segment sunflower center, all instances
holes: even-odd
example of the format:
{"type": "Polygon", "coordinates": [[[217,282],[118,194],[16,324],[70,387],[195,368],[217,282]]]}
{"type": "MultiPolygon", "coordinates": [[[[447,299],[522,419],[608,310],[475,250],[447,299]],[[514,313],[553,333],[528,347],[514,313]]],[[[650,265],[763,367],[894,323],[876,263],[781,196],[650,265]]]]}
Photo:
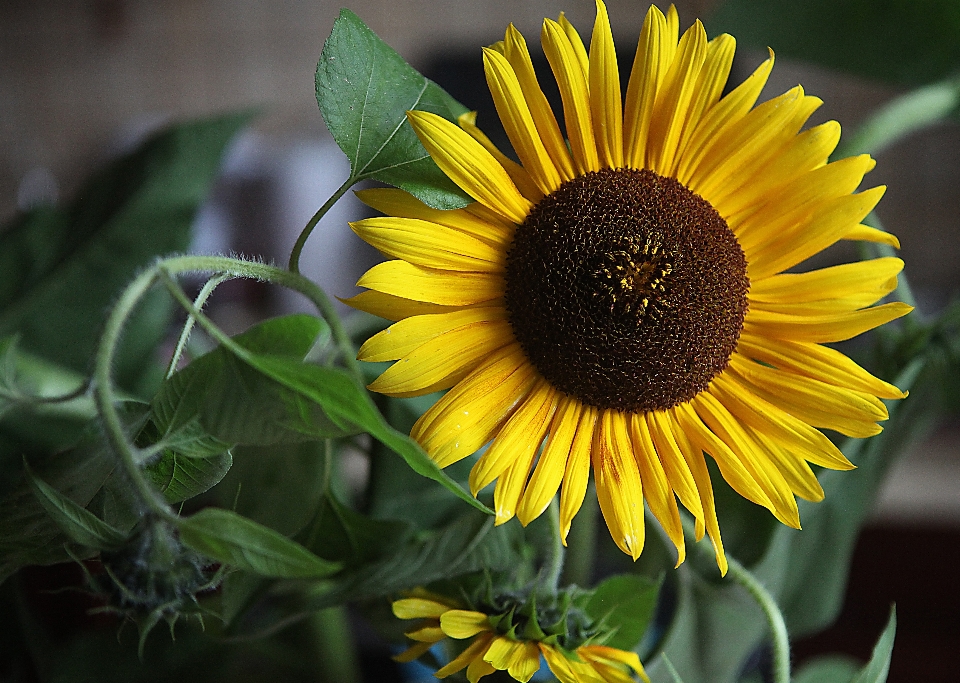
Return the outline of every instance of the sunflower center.
{"type": "Polygon", "coordinates": [[[506,304],[515,336],[538,371],[557,388],[587,404],[637,413],[673,407],[698,395],[727,364],[740,336],[747,307],[746,257],[734,235],[720,214],[709,203],[676,181],[646,170],[606,169],[576,177],[539,202],[518,229],[506,260],[506,304]]]}

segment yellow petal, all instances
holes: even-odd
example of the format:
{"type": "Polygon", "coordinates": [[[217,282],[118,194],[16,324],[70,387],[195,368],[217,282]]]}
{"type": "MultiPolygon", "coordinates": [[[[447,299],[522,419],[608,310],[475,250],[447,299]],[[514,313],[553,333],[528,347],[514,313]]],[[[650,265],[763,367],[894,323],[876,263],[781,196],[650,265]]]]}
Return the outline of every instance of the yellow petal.
{"type": "Polygon", "coordinates": [[[457,311],[457,307],[442,306],[437,304],[417,301],[375,291],[368,290],[349,298],[339,300],[343,303],[364,312],[393,321],[398,321],[411,316],[457,311]]]}
{"type": "Polygon", "coordinates": [[[619,168],[623,166],[623,142],[622,127],[623,117],[619,73],[616,53],[606,8],[601,0],[596,0],[597,14],[590,45],[589,67],[589,84],[591,111],[599,160],[602,167],[619,168]]]}
{"type": "Polygon", "coordinates": [[[574,439],[581,412],[579,401],[562,394],[558,394],[556,410],[549,428],[549,433],[536,467],[524,492],[517,513],[520,522],[525,526],[542,513],[556,494],[560,486],[574,439]]]}
{"type": "MultiPolygon", "coordinates": [[[[733,179],[723,187],[723,191],[711,197],[711,203],[727,220],[732,229],[736,231],[740,221],[738,214],[756,209],[760,205],[776,199],[778,190],[803,174],[825,165],[840,139],[840,125],[835,121],[829,121],[798,134],[789,128],[790,135],[780,145],[773,145],[767,163],[754,170],[752,174],[741,178],[733,179]]],[[[805,113],[805,109],[798,112],[805,113]]]]}
{"type": "Polygon", "coordinates": [[[469,665],[466,672],[469,683],[477,683],[478,680],[484,676],[494,673],[496,669],[481,658],[477,657],[469,665]]]}
{"type": "Polygon", "coordinates": [[[400,663],[406,663],[414,661],[427,652],[435,644],[428,642],[418,642],[413,645],[403,652],[392,657],[393,660],[400,663]]]}
{"type": "Polygon", "coordinates": [[[816,344],[773,339],[758,340],[751,335],[742,335],[738,345],[738,351],[746,356],[780,369],[787,370],[830,384],[872,394],[880,398],[891,399],[901,399],[907,395],[894,386],[872,375],[844,354],[834,349],[816,344]]]}
{"type": "Polygon", "coordinates": [[[541,37],[543,48],[559,88],[563,105],[564,119],[572,153],[579,173],[599,170],[600,164],[593,129],[588,88],[587,77],[573,46],[560,24],[549,19],[544,21],[541,37]]]}
{"type": "Polygon", "coordinates": [[[717,464],[723,479],[738,493],[745,498],[768,509],[772,509],[772,504],[764,490],[758,483],[751,472],[745,467],[736,453],[708,427],[688,402],[675,407],[674,411],[683,432],[687,435],[694,446],[711,455],[717,464]]]}
{"type": "MultiPolygon", "coordinates": [[[[474,495],[502,474],[511,465],[516,462],[526,463],[527,473],[534,456],[537,452],[544,437],[556,406],[556,390],[545,380],[540,379],[514,413],[503,426],[491,445],[472,468],[469,480],[471,491],[474,495]]],[[[516,504],[514,499],[510,507],[514,508],[516,504]]],[[[513,513],[513,509],[509,509],[510,517],[513,513]]]]}
{"type": "Polygon", "coordinates": [[[820,343],[844,341],[912,312],[913,307],[901,302],[893,302],[852,312],[820,315],[793,315],[766,311],[758,308],[749,310],[745,321],[744,332],[763,338],[770,337],[794,341],[820,343]]]}
{"type": "Polygon", "coordinates": [[[442,397],[417,420],[410,434],[442,468],[472,454],[491,439],[504,421],[528,392],[535,375],[518,344],[510,345],[501,349],[442,397]]]}
{"type": "Polygon", "coordinates": [[[504,249],[511,243],[515,227],[501,218],[494,220],[486,220],[476,217],[466,209],[450,210],[439,210],[428,206],[405,191],[394,188],[372,188],[354,192],[359,200],[368,206],[386,215],[390,216],[425,220],[457,230],[490,245],[504,249]]]}
{"type": "Polygon", "coordinates": [[[627,666],[631,669],[645,681],[649,683],[649,679],[642,665],[637,653],[600,645],[589,645],[578,648],[577,652],[580,656],[589,661],[599,661],[603,662],[610,661],[627,666]]]}
{"type": "Polygon", "coordinates": [[[506,57],[490,49],[484,49],[483,58],[487,83],[502,124],[521,162],[543,195],[556,191],[562,180],[548,153],[537,130],[532,114],[525,100],[518,78],[506,57]]]}
{"type": "Polygon", "coordinates": [[[668,51],[675,50],[676,40],[674,36],[672,48],[667,46],[671,39],[667,30],[667,23],[661,11],[652,4],[647,12],[641,31],[628,85],[626,95],[623,134],[626,153],[625,162],[628,167],[642,169],[645,165],[650,122],[660,83],[669,65],[668,51]]]}
{"type": "Polygon", "coordinates": [[[448,313],[421,315],[406,318],[371,337],[361,346],[357,358],[369,362],[379,362],[397,360],[433,338],[455,329],[475,323],[505,320],[507,315],[504,308],[497,306],[453,310],[448,313]]]}
{"type": "Polygon", "coordinates": [[[703,510],[695,480],[677,443],[673,432],[672,419],[666,411],[652,411],[644,414],[654,446],[670,485],[685,506],[698,521],[703,522],[703,510]]]}
{"type": "Polygon", "coordinates": [[[410,397],[423,395],[449,388],[462,379],[481,361],[503,346],[514,343],[509,323],[505,319],[486,322],[477,322],[462,326],[436,336],[415,348],[392,365],[367,387],[372,391],[396,397],[410,397]]]}
{"type": "Polygon", "coordinates": [[[694,447],[681,425],[676,410],[671,410],[666,413],[667,419],[661,421],[662,425],[669,427],[696,483],[704,515],[703,523],[697,520],[697,529],[696,534],[698,542],[702,537],[705,530],[713,544],[718,567],[722,575],[726,574],[728,567],[724,551],[715,508],[714,495],[708,469],[701,449],[694,447]]]}
{"type": "Polygon", "coordinates": [[[800,175],[787,185],[770,196],[765,206],[737,225],[736,232],[741,245],[748,254],[782,239],[784,233],[803,221],[817,208],[818,204],[833,199],[848,196],[861,184],[864,175],[875,166],[875,161],[867,154],[834,162],[800,175]]]}
{"type": "MultiPolygon", "coordinates": [[[[458,124],[460,128],[481,145],[502,166],[516,186],[521,195],[531,202],[537,202],[543,197],[543,193],[534,181],[527,169],[511,159],[501,152],[485,133],[480,130],[475,124],[476,112],[467,112],[458,117],[458,124]]],[[[503,220],[502,215],[499,220],[503,220]]]]}
{"type": "Polygon", "coordinates": [[[566,181],[575,177],[573,161],[552,109],[539,84],[526,43],[519,31],[511,23],[506,32],[503,53],[512,66],[517,77],[525,100],[530,108],[537,130],[562,180],[566,181]]]}
{"type": "Polygon", "coordinates": [[[565,546],[573,519],[581,507],[588,486],[591,457],[598,415],[596,408],[589,406],[582,406],[579,421],[564,473],[560,502],[560,524],[561,540],[565,546]]]}
{"type": "Polygon", "coordinates": [[[735,417],[755,430],[770,436],[810,462],[830,469],[849,470],[855,467],[827,437],[804,421],[797,418],[758,395],[744,384],[737,374],[731,370],[723,373],[713,380],[710,390],[735,417]]]}
{"type": "Polygon", "coordinates": [[[683,532],[675,497],[657,453],[644,414],[634,414],[629,417],[630,433],[634,458],[638,468],[643,486],[644,497],[651,511],[660,523],[667,535],[676,547],[678,554],[677,567],[685,560],[685,548],[683,532]]]}
{"type": "Polygon", "coordinates": [[[900,258],[887,257],[838,265],[802,273],[784,273],[751,282],[749,296],[751,303],[762,302],[773,304],[803,303],[821,300],[841,299],[850,302],[855,309],[871,305],[893,290],[896,285],[896,277],[903,267],[903,262],[900,258]]]}
{"type": "Polygon", "coordinates": [[[632,446],[627,430],[625,414],[608,408],[601,414],[599,427],[596,431],[593,452],[593,461],[596,485],[601,511],[613,539],[620,548],[635,560],[639,557],[645,541],[643,491],[639,471],[631,450],[632,446]]]}
{"type": "Polygon", "coordinates": [[[505,285],[503,277],[492,273],[464,273],[419,267],[402,260],[393,260],[381,263],[368,270],[358,281],[357,286],[412,300],[449,306],[464,306],[493,300],[503,296],[505,285]]]}
{"type": "Polygon", "coordinates": [[[706,112],[718,102],[727,83],[734,56],[736,43],[735,39],[727,34],[723,34],[710,41],[707,45],[705,57],[696,82],[677,149],[676,158],[682,158],[685,150],[691,139],[694,131],[706,112]]]}
{"type": "Polygon", "coordinates": [[[455,639],[464,639],[472,637],[482,632],[492,630],[488,616],[480,612],[465,610],[447,610],[440,618],[440,627],[445,635],[455,639]]]}
{"type": "Polygon", "coordinates": [[[349,223],[352,230],[366,242],[388,256],[405,260],[416,265],[431,268],[459,271],[475,271],[495,273],[503,273],[506,251],[491,246],[459,231],[425,220],[390,217],[377,217],[349,223]]]}
{"type": "Polygon", "coordinates": [[[842,238],[844,240],[854,240],[885,244],[899,250],[901,246],[898,239],[893,234],[866,225],[860,224],[846,232],[842,238]]]}
{"type": "Polygon", "coordinates": [[[771,504],[769,508],[776,518],[786,525],[795,528],[800,528],[798,508],[792,491],[778,470],[770,462],[764,451],[758,446],[743,429],[738,421],[708,392],[700,392],[690,403],[707,426],[736,453],[738,458],[764,493],[771,504]]]}
{"type": "Polygon", "coordinates": [[[677,167],[677,179],[686,185],[694,173],[698,172],[703,159],[704,149],[719,137],[727,135],[731,128],[741,121],[744,115],[751,110],[764,86],[772,69],[774,58],[771,50],[770,58],[762,63],[746,80],[725,96],[714,106],[709,109],[697,125],[677,167]]]}
{"type": "Polygon", "coordinates": [[[748,262],[748,277],[752,280],[758,280],[788,269],[831,246],[855,228],[864,217],[873,209],[884,193],[886,187],[880,186],[854,194],[840,197],[823,202],[808,219],[797,222],[783,230],[776,236],[755,250],[747,250],[748,262]]]}
{"type": "Polygon", "coordinates": [[[676,56],[668,71],[660,88],[651,121],[647,157],[648,167],[662,175],[670,177],[675,176],[676,154],[699,72],[706,55],[707,38],[702,24],[697,20],[684,34],[679,43],[676,56]]]}
{"type": "Polygon", "coordinates": [[[447,664],[435,672],[434,676],[439,679],[445,678],[462,670],[476,660],[482,661],[482,656],[489,644],[490,637],[485,637],[481,636],[471,642],[469,646],[465,649],[456,657],[447,664]]]}
{"type": "Polygon", "coordinates": [[[761,431],[754,430],[744,424],[744,428],[756,444],[766,450],[769,459],[778,469],[794,493],[805,500],[816,502],[823,500],[824,492],[815,475],[805,460],[792,453],[786,444],[782,444],[768,437],[761,431]]]}
{"type": "Polygon", "coordinates": [[[522,196],[501,164],[479,143],[454,124],[435,114],[421,111],[411,111],[406,114],[418,137],[430,155],[445,174],[473,198],[517,224],[523,223],[531,207],[529,200],[522,196]]]}
{"type": "Polygon", "coordinates": [[[446,611],[452,608],[450,605],[439,601],[422,598],[403,598],[392,603],[392,610],[394,615],[400,619],[434,618],[438,618],[446,611]]]}
{"type": "Polygon", "coordinates": [[[743,379],[766,400],[814,427],[833,429],[848,436],[863,437],[875,435],[882,430],[875,422],[885,420],[888,416],[887,410],[881,401],[872,395],[834,386],[786,371],[771,368],[734,356],[731,360],[730,369],[743,379]]]}
{"type": "Polygon", "coordinates": [[[415,641],[433,644],[438,642],[443,639],[445,635],[439,626],[432,625],[428,625],[417,629],[403,633],[405,636],[415,641]]]}

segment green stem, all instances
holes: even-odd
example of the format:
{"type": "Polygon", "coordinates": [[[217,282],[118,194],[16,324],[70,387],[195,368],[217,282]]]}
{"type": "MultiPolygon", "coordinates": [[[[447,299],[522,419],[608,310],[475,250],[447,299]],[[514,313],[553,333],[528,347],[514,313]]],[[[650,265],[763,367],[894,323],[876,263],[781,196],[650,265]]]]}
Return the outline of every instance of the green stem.
{"type": "MultiPolygon", "coordinates": [[[[746,590],[756,602],[763,612],[769,627],[773,643],[773,683],[790,683],[790,650],[788,633],[782,613],[774,598],[757,578],[728,552],[726,556],[728,564],[727,578],[737,583],[746,590]]],[[[715,556],[711,544],[704,540],[693,544],[694,552],[698,552],[703,561],[712,567],[716,566],[715,556]]],[[[693,539],[695,535],[691,519],[685,513],[681,518],[685,537],[693,539]]]]}
{"type": "Polygon", "coordinates": [[[124,470],[135,489],[145,509],[167,519],[175,518],[162,496],[143,476],[139,464],[138,449],[130,442],[116,406],[117,399],[111,379],[111,369],[124,324],[133,311],[137,303],[154,284],[157,274],[155,266],[141,274],[126,288],[109,316],[97,350],[93,380],[93,390],[94,400],[105,429],[106,435],[124,470]]]}
{"type": "Polygon", "coordinates": [[[734,558],[728,554],[728,576],[748,591],[760,607],[766,617],[773,641],[773,683],[790,683],[790,650],[788,634],[783,616],[774,598],[756,577],[734,558]]]}
{"type": "Polygon", "coordinates": [[[584,587],[591,585],[593,570],[593,563],[596,553],[596,536],[598,525],[599,504],[595,492],[595,483],[591,479],[582,506],[572,521],[569,536],[566,560],[562,576],[563,585],[575,584],[584,587]]]}
{"type": "MultiPolygon", "coordinates": [[[[173,375],[181,358],[188,340],[195,324],[195,319],[188,315],[171,358],[166,375],[167,378],[173,375]]],[[[209,279],[202,288],[194,302],[194,306],[199,310],[201,310],[218,285],[230,278],[225,275],[219,275],[209,279]]]]}
{"type": "Polygon", "coordinates": [[[310,300],[330,326],[333,337],[340,350],[343,361],[348,369],[361,384],[365,384],[356,357],[356,351],[330,299],[322,289],[309,279],[297,273],[265,264],[218,256],[184,256],[170,258],[159,263],[157,268],[161,267],[172,276],[185,272],[212,272],[235,277],[241,277],[259,280],[286,287],[302,294],[310,300]]]}
{"type": "Polygon", "coordinates": [[[292,250],[288,267],[291,272],[299,274],[299,260],[306,242],[312,232],[318,223],[329,210],[346,192],[352,185],[356,183],[356,179],[351,175],[337,190],[320,208],[308,222],[300,234],[292,250]]]}
{"type": "Polygon", "coordinates": [[[361,679],[360,670],[345,608],[342,605],[321,610],[313,614],[310,621],[314,638],[315,661],[323,683],[360,683],[361,679]]]}
{"type": "Polygon", "coordinates": [[[139,302],[160,277],[164,280],[181,303],[214,337],[231,348],[237,346],[200,312],[172,279],[174,275],[186,272],[215,272],[220,277],[245,277],[278,284],[302,293],[315,304],[330,324],[332,332],[344,353],[344,361],[359,380],[360,374],[350,341],[324,292],[310,280],[296,273],[259,263],[218,256],[181,256],[162,260],[139,275],[122,293],[107,319],[97,350],[93,378],[93,398],[110,444],[136,492],[144,512],[151,512],[169,521],[177,519],[162,496],[145,478],[140,468],[144,453],[133,444],[127,435],[116,404],[119,398],[112,383],[111,371],[124,326],[139,302]]]}
{"type": "Polygon", "coordinates": [[[555,495],[548,507],[547,512],[553,543],[550,549],[550,553],[545,564],[546,571],[543,577],[543,582],[551,587],[554,593],[558,589],[565,558],[565,549],[561,542],[558,499],[555,495]]]}

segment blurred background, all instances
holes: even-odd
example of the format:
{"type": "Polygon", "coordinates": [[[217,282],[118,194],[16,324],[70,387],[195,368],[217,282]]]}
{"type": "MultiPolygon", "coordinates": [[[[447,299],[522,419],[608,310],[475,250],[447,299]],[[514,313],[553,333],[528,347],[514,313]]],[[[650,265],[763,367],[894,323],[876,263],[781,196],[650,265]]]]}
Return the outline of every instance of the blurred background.
{"type": "MultiPolygon", "coordinates": [[[[206,253],[235,251],[284,262],[302,226],[348,175],[349,165],[326,132],[314,98],[314,69],[340,7],[325,0],[3,0],[0,4],[0,225],[18,210],[73,197],[83,177],[106,160],[129,150],[165,122],[254,107],[260,110],[255,123],[232,144],[215,190],[198,217],[193,250],[206,253]]],[[[900,624],[890,680],[955,681],[960,623],[960,583],[954,579],[960,560],[960,423],[947,421],[910,452],[892,473],[855,554],[849,603],[834,630],[798,645],[797,657],[839,649],[864,658],[883,625],[890,602],[897,601],[900,624]]],[[[856,59],[825,49],[817,65],[808,59],[817,46],[791,22],[802,2],[677,0],[682,28],[703,17],[711,37],[724,28],[741,38],[732,81],[738,82],[766,57],[765,44],[777,49],[777,63],[761,101],[798,84],[825,101],[812,123],[836,119],[849,134],[875,109],[912,88],[956,72],[960,65],[960,29],[945,46],[936,33],[960,25],[957,2],[927,4],[949,8],[954,25],[929,15],[930,46],[942,52],[928,69],[906,69],[898,51],[914,49],[897,41],[898,12],[920,13],[911,2],[811,3],[841,8],[838,18],[851,19],[842,7],[872,5],[869,21],[887,20],[859,55],[886,54],[889,63],[856,59]],[[782,24],[773,31],[750,11],[755,5],[782,11],[782,24]]],[[[479,46],[499,40],[511,20],[535,47],[542,18],[564,12],[586,37],[596,14],[591,0],[353,0],[349,7],[402,56],[480,114],[479,125],[493,131],[496,119],[482,76],[479,46]]],[[[908,276],[924,313],[936,313],[960,290],[960,130],[956,116],[880,152],[868,183],[889,186],[877,212],[885,227],[900,238],[908,276]]],[[[306,273],[340,298],[352,295],[357,276],[379,256],[352,235],[345,223],[362,215],[363,207],[349,194],[321,223],[300,260],[306,273]]],[[[299,303],[238,286],[217,313],[224,326],[240,329],[253,315],[297,309],[299,303]]],[[[608,0],[622,64],[629,68],[646,2],[608,0]]],[[[857,30],[841,23],[835,30],[857,30]]]]}

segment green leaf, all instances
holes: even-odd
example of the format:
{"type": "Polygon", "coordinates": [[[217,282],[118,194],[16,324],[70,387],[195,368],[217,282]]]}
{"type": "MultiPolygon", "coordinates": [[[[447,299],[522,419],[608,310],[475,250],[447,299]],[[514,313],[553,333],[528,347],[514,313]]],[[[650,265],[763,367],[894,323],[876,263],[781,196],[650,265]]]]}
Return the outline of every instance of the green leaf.
{"type": "Polygon", "coordinates": [[[850,657],[839,655],[828,655],[807,662],[797,672],[794,678],[794,683],[850,683],[860,670],[859,664],[850,657]]]}
{"type": "Polygon", "coordinates": [[[960,6],[954,0],[822,0],[726,0],[706,22],[711,35],[727,32],[736,37],[739,44],[765,50],[769,45],[781,56],[791,57],[881,81],[917,85],[943,78],[960,69],[960,6]]]}
{"type": "Polygon", "coordinates": [[[273,530],[227,510],[216,508],[206,508],[178,522],[180,538],[184,545],[210,558],[227,565],[268,577],[285,578],[323,578],[335,573],[341,568],[340,564],[321,559],[299,544],[273,530]]]}
{"type": "MultiPolygon", "coordinates": [[[[21,567],[32,564],[46,565],[71,560],[64,548],[70,539],[48,513],[37,497],[21,466],[15,479],[2,482],[5,490],[0,502],[0,583],[21,567]]],[[[91,428],[77,447],[63,452],[30,459],[31,469],[50,486],[84,507],[90,503],[108,480],[115,466],[115,462],[99,429],[91,428]]]]}
{"type": "MultiPolygon", "coordinates": [[[[306,422],[301,417],[302,408],[297,395],[237,358],[228,349],[218,348],[194,361],[165,381],[152,402],[152,420],[159,434],[157,439],[169,444],[170,449],[184,457],[204,457],[226,451],[233,444],[271,445],[343,435],[338,429],[326,429],[317,420],[306,422]],[[177,446],[185,437],[187,446],[177,446]]],[[[326,326],[325,322],[313,316],[298,314],[264,321],[234,338],[238,345],[250,352],[266,351],[293,359],[299,363],[310,350],[326,326]]]]}
{"type": "MultiPolygon", "coordinates": [[[[223,150],[238,129],[250,119],[249,114],[231,115],[176,125],[153,136],[132,153],[111,164],[87,181],[72,204],[62,209],[43,208],[17,217],[9,228],[0,231],[0,336],[18,331],[25,349],[83,374],[88,370],[106,313],[119,292],[139,271],[159,255],[187,249],[194,214],[208,191],[218,169],[223,150]]],[[[149,298],[128,325],[114,373],[122,387],[133,386],[155,369],[154,350],[166,332],[171,305],[160,292],[156,298],[149,298]]]]}
{"type": "Polygon", "coordinates": [[[185,456],[170,450],[164,452],[161,458],[144,467],[143,471],[147,477],[162,494],[168,503],[172,504],[184,501],[205,492],[220,482],[230,469],[233,463],[233,458],[229,450],[213,456],[201,458],[185,456]]]}
{"type": "Polygon", "coordinates": [[[832,157],[839,158],[865,153],[874,155],[912,134],[943,121],[960,110],[960,79],[954,77],[909,92],[887,103],[872,113],[868,119],[857,128],[853,136],[843,139],[832,157]]]}
{"type": "Polygon", "coordinates": [[[646,631],[654,614],[661,583],[637,574],[624,574],[609,578],[597,586],[585,607],[585,611],[595,620],[603,620],[606,626],[616,626],[617,630],[611,639],[603,644],[623,650],[634,650],[646,631]]]}
{"type": "Polygon", "coordinates": [[[324,498],[314,521],[307,533],[303,534],[301,540],[305,546],[323,558],[343,562],[349,567],[369,563],[388,554],[406,539],[411,527],[404,521],[372,519],[344,506],[332,493],[328,493],[324,498]]]}
{"type": "Polygon", "coordinates": [[[25,461],[24,468],[28,482],[36,497],[50,516],[69,538],[79,544],[99,550],[116,549],[124,543],[126,538],[122,533],[35,476],[25,461]]]}
{"type": "Polygon", "coordinates": [[[302,398],[303,418],[319,422],[322,427],[329,424],[337,426],[345,434],[366,432],[402,457],[412,469],[421,475],[438,482],[473,507],[490,513],[489,509],[473,497],[432,461],[414,440],[390,427],[373,404],[368,393],[350,376],[342,370],[311,365],[271,356],[246,354],[244,360],[253,367],[298,393],[302,398]]]}
{"type": "Polygon", "coordinates": [[[892,607],[888,622],[873,650],[871,658],[867,665],[860,671],[858,676],[850,683],[885,683],[888,675],[896,629],[896,609],[892,607]]]}
{"type": "Polygon", "coordinates": [[[412,68],[349,10],[343,9],[324,45],[316,72],[316,94],[321,113],[330,132],[351,163],[351,180],[371,178],[403,188],[432,207],[443,209],[461,208],[473,200],[443,174],[424,149],[406,118],[406,111],[415,109],[435,113],[452,121],[467,110],[442,89],[412,68]]]}

